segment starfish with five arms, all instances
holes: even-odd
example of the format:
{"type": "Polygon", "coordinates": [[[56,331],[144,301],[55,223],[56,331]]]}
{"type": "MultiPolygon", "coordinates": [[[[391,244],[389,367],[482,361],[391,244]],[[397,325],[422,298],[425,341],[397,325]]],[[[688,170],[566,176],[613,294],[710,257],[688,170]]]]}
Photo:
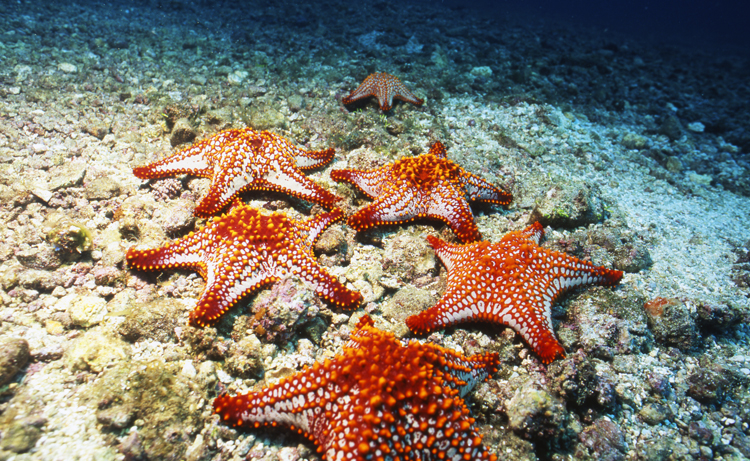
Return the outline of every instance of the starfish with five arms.
{"type": "Polygon", "coordinates": [[[448,158],[444,145],[437,141],[427,153],[416,157],[407,157],[374,170],[339,169],[331,171],[331,178],[336,181],[351,183],[375,201],[348,218],[348,225],[358,231],[385,224],[399,224],[426,217],[441,220],[450,226],[462,242],[476,241],[481,238],[468,202],[475,201],[506,205],[512,200],[511,194],[466,171],[448,158]]]}
{"type": "Polygon", "coordinates": [[[509,326],[519,333],[545,363],[549,363],[559,356],[564,356],[564,350],[555,337],[551,319],[551,306],[562,293],[576,287],[590,285],[616,285],[621,279],[624,272],[604,268],[568,255],[540,247],[538,243],[544,232],[542,226],[537,222],[523,230],[509,233],[496,243],[484,241],[465,245],[452,245],[432,236],[426,238],[448,270],[448,284],[445,292],[436,305],[406,320],[407,326],[416,334],[424,334],[456,324],[472,321],[485,321],[509,326]]]}
{"type": "Polygon", "coordinates": [[[317,168],[329,162],[334,157],[334,150],[306,151],[295,146],[283,137],[266,131],[258,132],[249,128],[223,130],[212,137],[196,143],[166,158],[144,166],[133,168],[134,175],[142,179],[160,178],[185,173],[212,179],[208,193],[201,200],[195,210],[195,216],[208,217],[219,212],[243,191],[260,189],[278,191],[331,208],[340,198],[331,193],[303,175],[300,170],[317,168]]]}
{"type": "Polygon", "coordinates": [[[327,301],[340,307],[353,308],[361,303],[362,295],[348,289],[319,266],[312,251],[312,246],[324,230],[333,223],[343,219],[343,212],[339,209],[312,217],[303,222],[294,222],[281,212],[265,214],[240,202],[236,204],[224,215],[214,218],[203,228],[160,248],[139,250],[132,248],[126,253],[126,260],[131,268],[150,271],[177,268],[195,269],[206,281],[206,286],[190,317],[190,324],[202,327],[216,323],[221,316],[247,294],[277,281],[291,273],[312,284],[317,294],[327,301]]]}
{"type": "Polygon", "coordinates": [[[424,100],[417,97],[409,90],[405,86],[397,77],[387,73],[376,72],[368,76],[358,88],[342,99],[343,104],[348,105],[358,100],[373,96],[377,97],[381,111],[388,111],[393,107],[393,98],[409,102],[417,106],[421,106],[424,100]]]}
{"type": "Polygon", "coordinates": [[[326,461],[404,460],[497,461],[497,456],[485,450],[463,398],[478,383],[497,371],[499,362],[497,353],[480,354],[469,357],[438,345],[396,339],[393,334],[374,328],[372,319],[365,315],[360,320],[342,354],[322,363],[318,362],[302,371],[275,384],[252,393],[235,396],[220,395],[213,403],[214,410],[227,423],[238,427],[283,426],[299,432],[314,442],[326,461]]]}

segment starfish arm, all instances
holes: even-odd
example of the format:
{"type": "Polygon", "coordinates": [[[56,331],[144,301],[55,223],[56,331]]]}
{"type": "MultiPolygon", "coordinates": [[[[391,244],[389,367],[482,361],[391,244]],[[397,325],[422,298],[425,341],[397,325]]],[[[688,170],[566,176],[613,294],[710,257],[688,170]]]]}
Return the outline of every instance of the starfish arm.
{"type": "Polygon", "coordinates": [[[305,170],[318,168],[328,163],[334,158],[335,150],[332,148],[316,151],[306,151],[298,148],[294,148],[299,151],[293,157],[296,165],[300,170],[305,170]]]}
{"type": "Polygon", "coordinates": [[[447,159],[447,150],[442,142],[437,141],[429,148],[428,154],[432,154],[439,158],[447,159]]]}
{"type": "Polygon", "coordinates": [[[269,140],[274,145],[276,149],[283,150],[293,161],[299,169],[304,170],[317,168],[324,165],[333,159],[335,152],[334,148],[316,151],[308,151],[296,146],[283,137],[267,131],[263,131],[260,135],[265,139],[269,140]]]}
{"type": "Polygon", "coordinates": [[[413,220],[419,217],[425,217],[427,211],[423,200],[419,200],[420,194],[412,187],[403,187],[398,189],[398,193],[383,193],[382,196],[372,203],[362,208],[356,213],[349,217],[347,224],[354,229],[358,231],[362,231],[375,226],[387,224],[399,224],[413,220]]]}
{"type": "Polygon", "coordinates": [[[280,169],[278,170],[270,171],[248,188],[262,188],[286,193],[295,197],[319,204],[327,208],[333,207],[341,198],[335,195],[302,174],[296,169],[280,169]]]}
{"type": "Polygon", "coordinates": [[[202,252],[201,240],[205,234],[201,230],[189,234],[162,247],[139,250],[133,247],[126,252],[126,260],[129,267],[136,270],[153,271],[157,270],[179,268],[192,269],[198,271],[201,276],[205,277],[206,271],[206,261],[202,252]]]}
{"type": "Polygon", "coordinates": [[[213,166],[210,162],[210,158],[206,155],[211,139],[202,141],[165,158],[143,166],[137,167],[133,169],[133,174],[140,179],[151,179],[160,178],[182,174],[190,174],[202,177],[210,177],[213,173],[213,166]]]}
{"type": "Polygon", "coordinates": [[[311,248],[323,232],[330,226],[335,223],[344,219],[344,214],[342,210],[337,208],[327,213],[323,213],[310,218],[303,222],[297,224],[300,231],[299,233],[304,237],[305,244],[307,248],[311,248]]]}
{"type": "Polygon", "coordinates": [[[212,181],[206,194],[201,198],[194,211],[195,216],[207,218],[215,215],[223,209],[242,192],[246,190],[252,189],[252,179],[249,175],[239,176],[233,176],[223,171],[219,171],[213,176],[212,181]]]}
{"type": "Polygon", "coordinates": [[[203,327],[217,323],[220,317],[238,303],[241,299],[265,286],[276,282],[285,273],[283,269],[279,269],[273,260],[263,262],[254,258],[245,258],[244,264],[232,263],[230,255],[241,253],[242,242],[237,242],[234,248],[229,250],[225,256],[209,263],[207,268],[206,287],[190,316],[190,324],[194,326],[203,327]]]}
{"type": "Polygon", "coordinates": [[[481,236],[474,220],[472,212],[468,203],[464,198],[462,192],[453,187],[448,182],[435,187],[430,195],[430,197],[427,215],[441,220],[450,226],[460,241],[465,243],[479,240],[481,236]]]}
{"type": "Polygon", "coordinates": [[[428,235],[426,239],[433,248],[435,253],[447,269],[449,276],[453,273],[453,269],[455,265],[467,251],[470,246],[453,245],[435,236],[428,235]]]}
{"type": "Polygon", "coordinates": [[[362,302],[363,298],[359,292],[353,291],[347,288],[334,277],[324,271],[314,258],[309,254],[301,252],[296,252],[290,256],[288,266],[290,272],[297,275],[302,279],[312,285],[317,295],[328,302],[333,304],[340,308],[352,309],[357,307],[362,302]]]}
{"type": "Polygon", "coordinates": [[[540,244],[539,243],[544,234],[544,229],[542,225],[538,222],[534,222],[533,224],[520,231],[513,232],[508,234],[501,239],[501,241],[508,241],[520,237],[531,241],[536,244],[540,244]]]}
{"type": "Polygon", "coordinates": [[[214,412],[219,414],[224,422],[236,426],[253,427],[282,425],[298,431],[319,445],[324,431],[329,429],[325,423],[325,412],[321,408],[334,397],[326,384],[327,380],[324,367],[317,362],[313,367],[307,367],[301,372],[288,378],[284,378],[277,383],[256,392],[235,396],[221,395],[215,399],[213,404],[214,412]],[[308,390],[301,394],[300,388],[308,390]]]}
{"type": "Polygon", "coordinates": [[[403,101],[411,103],[417,106],[421,106],[424,102],[424,100],[415,96],[412,92],[402,85],[398,93],[394,94],[391,98],[390,106],[392,103],[393,98],[399,99],[403,101]]]}
{"type": "Polygon", "coordinates": [[[371,170],[345,169],[336,169],[331,171],[330,175],[333,180],[337,182],[345,182],[354,186],[370,198],[374,199],[383,193],[383,184],[391,178],[391,165],[384,165],[386,166],[371,170]]]}
{"type": "Polygon", "coordinates": [[[375,90],[373,83],[372,76],[368,76],[363,83],[346,97],[342,98],[342,102],[344,105],[348,105],[358,100],[368,97],[373,96],[377,96],[375,90]]]}
{"type": "Polygon", "coordinates": [[[477,176],[467,172],[461,176],[461,182],[468,196],[469,200],[487,202],[502,205],[506,205],[510,203],[512,199],[512,195],[477,176]]]}

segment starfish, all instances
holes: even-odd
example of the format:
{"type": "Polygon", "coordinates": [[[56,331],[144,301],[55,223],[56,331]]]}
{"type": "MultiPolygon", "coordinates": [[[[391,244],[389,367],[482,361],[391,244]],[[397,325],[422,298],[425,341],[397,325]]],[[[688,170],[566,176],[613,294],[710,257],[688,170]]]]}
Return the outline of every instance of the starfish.
{"type": "Polygon", "coordinates": [[[259,391],[233,397],[221,394],[213,403],[214,410],[226,422],[235,426],[253,427],[282,425],[303,434],[317,445],[325,460],[331,461],[398,460],[496,460],[497,456],[488,452],[483,445],[463,398],[475,385],[496,371],[500,362],[496,352],[467,357],[457,352],[432,344],[424,344],[416,340],[400,341],[392,334],[374,328],[372,319],[365,315],[360,321],[341,355],[326,360],[259,391]]]}
{"type": "Polygon", "coordinates": [[[348,289],[318,265],[311,248],[324,230],[333,223],[343,219],[343,212],[339,209],[312,217],[303,222],[293,222],[282,213],[276,212],[267,215],[238,201],[226,214],[214,218],[203,228],[160,248],[139,250],[132,248],[125,255],[130,268],[150,271],[175,268],[186,268],[196,270],[206,281],[206,286],[195,308],[190,315],[190,324],[202,327],[216,323],[220,317],[244,296],[262,287],[275,282],[290,274],[294,274],[314,286],[316,293],[324,299],[340,307],[356,307],[362,300],[362,295],[348,289]]]}
{"type": "Polygon", "coordinates": [[[406,320],[408,327],[419,335],[460,323],[477,320],[506,325],[518,332],[546,364],[560,356],[564,356],[564,350],[555,337],[551,319],[551,305],[562,293],[572,288],[588,285],[616,285],[621,279],[624,272],[604,268],[568,255],[541,248],[538,243],[544,232],[542,226],[537,222],[523,230],[509,233],[496,243],[484,241],[465,245],[452,245],[432,236],[426,238],[448,270],[448,284],[445,292],[436,305],[406,320]]]}
{"type": "Polygon", "coordinates": [[[328,163],[334,156],[334,148],[318,151],[306,151],[293,145],[283,137],[266,131],[258,132],[248,128],[221,131],[212,137],[196,143],[166,158],[144,166],[133,168],[134,175],[142,179],[160,178],[185,173],[212,179],[209,190],[195,209],[195,216],[208,217],[219,212],[243,191],[260,189],[278,191],[331,208],[339,198],[304,176],[300,170],[316,168],[328,163]]]}
{"type": "Polygon", "coordinates": [[[435,142],[428,153],[415,157],[408,157],[374,170],[341,169],[331,171],[331,179],[351,183],[375,201],[360,210],[348,219],[348,225],[358,231],[385,224],[399,224],[426,217],[438,219],[449,225],[463,243],[478,240],[481,236],[473,218],[468,200],[505,205],[511,202],[511,194],[466,171],[447,157],[446,149],[441,142],[435,142]]]}
{"type": "Polygon", "coordinates": [[[342,103],[346,105],[358,100],[372,96],[377,96],[381,111],[386,111],[390,110],[393,104],[394,98],[409,102],[417,106],[421,106],[425,100],[416,97],[411,91],[407,89],[397,77],[387,73],[376,72],[368,76],[350,95],[343,98],[342,103]]]}

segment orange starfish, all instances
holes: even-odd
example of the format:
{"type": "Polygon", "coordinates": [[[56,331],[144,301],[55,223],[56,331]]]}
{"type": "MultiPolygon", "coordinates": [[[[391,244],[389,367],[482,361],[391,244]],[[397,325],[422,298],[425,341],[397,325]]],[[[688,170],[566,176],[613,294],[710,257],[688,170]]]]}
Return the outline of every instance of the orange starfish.
{"type": "Polygon", "coordinates": [[[484,241],[465,245],[451,245],[435,237],[427,236],[428,241],[448,270],[448,285],[444,294],[434,307],[406,319],[406,323],[413,332],[423,334],[460,323],[477,320],[508,325],[521,335],[546,364],[560,356],[564,356],[564,351],[554,335],[551,318],[551,306],[560,295],[571,288],[588,285],[616,285],[621,279],[624,272],[604,268],[568,255],[541,248],[538,243],[544,232],[540,224],[536,223],[523,230],[509,233],[496,243],[484,241]]]}
{"type": "Polygon", "coordinates": [[[505,205],[511,202],[511,194],[498,188],[465,170],[447,158],[447,151],[441,142],[435,142],[428,153],[415,157],[403,158],[393,163],[374,170],[341,169],[331,171],[331,179],[351,183],[376,201],[356,212],[347,220],[349,226],[359,231],[378,225],[403,223],[426,217],[438,219],[449,225],[463,243],[478,240],[481,236],[475,223],[468,201],[477,201],[505,205]]]}
{"type": "Polygon", "coordinates": [[[334,148],[318,151],[306,151],[294,146],[285,138],[267,131],[259,132],[247,128],[225,130],[159,161],[133,169],[135,176],[144,179],[160,178],[185,173],[213,179],[208,192],[195,209],[195,216],[208,217],[216,214],[243,191],[263,189],[283,192],[330,208],[339,198],[303,175],[300,170],[317,168],[329,162],[334,157],[334,148]]]}
{"type": "Polygon", "coordinates": [[[350,95],[342,99],[342,104],[347,105],[355,101],[372,96],[377,96],[381,111],[386,111],[390,110],[393,104],[394,98],[409,102],[417,106],[421,106],[425,100],[416,97],[411,91],[407,89],[399,79],[391,74],[377,72],[368,76],[358,88],[353,91],[350,95]]]}
{"type": "Polygon", "coordinates": [[[235,426],[253,427],[282,425],[298,432],[316,443],[325,460],[335,461],[396,460],[496,461],[498,457],[485,449],[463,398],[478,383],[497,371],[499,363],[497,352],[466,357],[462,354],[433,344],[423,344],[416,340],[400,341],[392,334],[374,328],[372,320],[366,314],[359,322],[342,354],[322,364],[318,362],[299,373],[258,391],[233,397],[221,395],[213,402],[214,410],[226,422],[235,426]]]}
{"type": "Polygon", "coordinates": [[[216,323],[221,316],[247,294],[290,274],[295,274],[313,286],[318,295],[337,306],[353,308],[362,301],[362,295],[348,289],[318,265],[311,248],[325,229],[333,223],[343,219],[343,212],[339,209],[313,217],[301,223],[293,222],[282,213],[263,214],[259,210],[238,202],[227,214],[214,218],[203,228],[160,248],[140,250],[130,248],[125,256],[131,268],[150,271],[177,268],[195,269],[206,281],[206,286],[190,317],[191,324],[202,327],[216,323]]]}

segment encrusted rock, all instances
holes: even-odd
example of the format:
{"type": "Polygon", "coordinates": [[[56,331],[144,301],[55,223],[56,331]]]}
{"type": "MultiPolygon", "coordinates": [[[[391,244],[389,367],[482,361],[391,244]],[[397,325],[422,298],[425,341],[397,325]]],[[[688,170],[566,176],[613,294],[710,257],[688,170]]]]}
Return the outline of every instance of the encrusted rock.
{"type": "Polygon", "coordinates": [[[168,236],[178,236],[187,232],[194,228],[196,218],[193,214],[195,207],[195,203],[187,200],[179,199],[171,202],[164,208],[158,209],[154,214],[154,218],[162,227],[168,236]]]}
{"type": "Polygon", "coordinates": [[[88,183],[85,190],[86,196],[89,200],[106,200],[114,197],[120,194],[121,185],[118,182],[106,176],[95,179],[88,183]]]}
{"type": "Polygon", "coordinates": [[[626,448],[624,436],[616,424],[607,418],[602,418],[597,420],[590,426],[584,429],[578,436],[581,444],[576,453],[576,459],[583,459],[589,458],[598,460],[615,461],[624,460],[625,448],[626,448]]]}
{"type": "Polygon", "coordinates": [[[184,300],[167,297],[158,299],[145,304],[131,301],[126,304],[125,319],[119,326],[118,331],[125,340],[132,342],[145,338],[166,342],[173,340],[175,336],[175,328],[183,325],[186,314],[189,308],[184,300]]]}
{"type": "Polygon", "coordinates": [[[72,219],[63,213],[53,212],[48,215],[42,225],[42,231],[44,232],[46,240],[53,246],[56,253],[65,261],[71,261],[80,257],[82,253],[91,250],[93,245],[93,237],[90,231],[86,227],[72,219]]]}
{"type": "Polygon", "coordinates": [[[111,337],[96,329],[88,331],[76,340],[72,346],[67,350],[64,356],[64,362],[68,368],[73,370],[90,371],[97,373],[102,371],[109,366],[127,359],[129,355],[129,347],[119,339],[111,337]]]}
{"type": "Polygon", "coordinates": [[[695,323],[687,306],[685,303],[675,298],[663,298],[659,297],[644,303],[644,309],[647,315],[649,327],[653,333],[654,337],[656,341],[665,345],[677,347],[683,350],[688,350],[695,346],[697,339],[697,333],[695,327],[695,323]]]}
{"type": "Polygon", "coordinates": [[[596,390],[596,371],[590,361],[581,353],[575,353],[570,355],[564,359],[556,361],[549,365],[547,375],[551,383],[551,389],[561,398],[577,406],[581,406],[595,394],[596,390]]]}
{"type": "Polygon", "coordinates": [[[24,266],[32,269],[49,270],[53,270],[61,266],[63,262],[62,255],[54,249],[51,244],[43,243],[30,248],[18,251],[15,254],[16,259],[24,266]]]}
{"type": "Polygon", "coordinates": [[[64,163],[64,164],[53,169],[48,185],[49,190],[54,191],[61,189],[79,186],[82,184],[86,174],[87,169],[85,164],[81,163],[64,163]]]}
{"type": "Polygon", "coordinates": [[[173,126],[170,138],[170,142],[173,147],[183,144],[191,142],[195,139],[197,135],[191,123],[188,119],[183,117],[177,120],[173,126]]]}
{"type": "Polygon", "coordinates": [[[683,133],[682,125],[677,117],[673,115],[668,115],[662,122],[658,130],[659,133],[667,136],[671,140],[676,140],[682,137],[683,133]]]}
{"type": "Polygon", "coordinates": [[[243,337],[239,342],[233,344],[230,350],[230,354],[225,363],[226,369],[232,376],[244,378],[258,378],[262,377],[263,371],[263,364],[262,345],[259,339],[254,334],[243,337]]]}
{"type": "Polygon", "coordinates": [[[553,187],[548,191],[537,204],[528,219],[528,223],[539,222],[544,226],[571,228],[582,226],[602,221],[605,216],[604,204],[597,189],[587,184],[581,183],[571,183],[553,187]]]}
{"type": "Polygon", "coordinates": [[[35,446],[42,433],[40,429],[36,425],[32,424],[24,419],[13,423],[5,430],[2,439],[0,439],[0,449],[15,453],[25,453],[35,446]]]}
{"type": "Polygon", "coordinates": [[[20,338],[15,338],[5,337],[0,339],[0,386],[3,386],[12,380],[16,374],[24,368],[30,359],[30,351],[28,342],[24,339],[20,338]]]}
{"type": "Polygon", "coordinates": [[[396,335],[402,337],[411,332],[405,323],[405,319],[411,315],[415,315],[437,303],[437,298],[430,293],[430,291],[408,285],[395,293],[390,300],[386,301],[382,307],[383,317],[391,321],[393,330],[391,329],[396,335]]]}
{"type": "Polygon", "coordinates": [[[55,308],[60,311],[64,311],[69,314],[72,325],[81,328],[88,328],[101,322],[107,313],[107,301],[99,296],[87,294],[72,293],[67,295],[62,298],[55,304],[55,308]]]}
{"type": "Polygon", "coordinates": [[[638,414],[643,421],[650,425],[657,425],[672,417],[672,414],[668,406],[658,403],[648,403],[640,410],[638,414]]]}
{"type": "Polygon", "coordinates": [[[509,420],[508,425],[514,432],[527,439],[555,439],[563,432],[563,423],[566,418],[565,407],[563,403],[543,389],[523,387],[518,389],[508,404],[507,415],[509,420]]]}
{"type": "Polygon", "coordinates": [[[250,310],[254,313],[253,322],[251,328],[262,341],[280,342],[287,342],[297,329],[302,327],[318,315],[321,302],[307,284],[296,277],[292,277],[281,280],[267,289],[262,291],[252,301],[250,310]]]}

